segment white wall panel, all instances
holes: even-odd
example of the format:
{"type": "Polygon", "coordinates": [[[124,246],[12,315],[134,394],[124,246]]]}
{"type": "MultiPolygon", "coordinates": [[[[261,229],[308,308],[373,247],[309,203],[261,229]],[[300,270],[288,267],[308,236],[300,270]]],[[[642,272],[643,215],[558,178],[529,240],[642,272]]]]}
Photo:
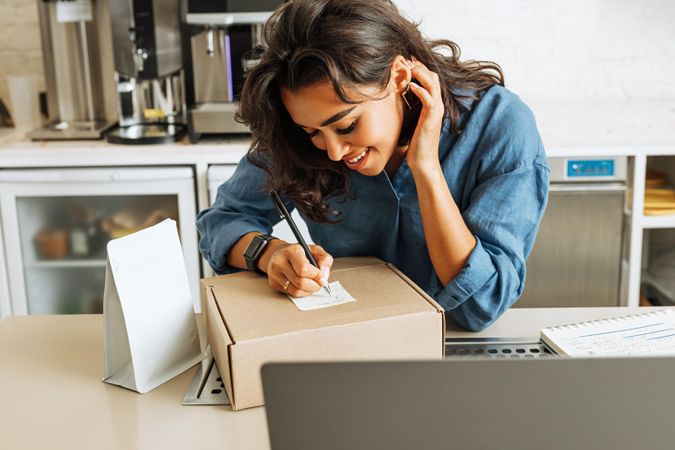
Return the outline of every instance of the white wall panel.
{"type": "Polygon", "coordinates": [[[499,63],[505,71],[507,86],[526,98],[590,98],[652,99],[675,98],[675,3],[667,0],[645,0],[640,2],[623,0],[394,0],[400,9],[408,16],[421,23],[422,33],[433,38],[448,38],[460,44],[464,58],[492,60],[499,63]]]}

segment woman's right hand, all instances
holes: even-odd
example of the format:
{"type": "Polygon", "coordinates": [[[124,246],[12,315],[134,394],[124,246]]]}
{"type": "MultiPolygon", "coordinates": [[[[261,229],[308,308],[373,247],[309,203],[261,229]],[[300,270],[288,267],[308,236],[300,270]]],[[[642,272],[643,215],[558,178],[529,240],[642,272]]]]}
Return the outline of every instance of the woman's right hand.
{"type": "Polygon", "coordinates": [[[333,257],[318,245],[309,245],[310,250],[319,267],[314,267],[307,258],[301,245],[297,244],[284,243],[276,246],[271,253],[264,269],[268,276],[269,285],[274,289],[280,292],[289,294],[295,297],[302,297],[310,295],[328,285],[329,274],[333,263],[333,257]]]}

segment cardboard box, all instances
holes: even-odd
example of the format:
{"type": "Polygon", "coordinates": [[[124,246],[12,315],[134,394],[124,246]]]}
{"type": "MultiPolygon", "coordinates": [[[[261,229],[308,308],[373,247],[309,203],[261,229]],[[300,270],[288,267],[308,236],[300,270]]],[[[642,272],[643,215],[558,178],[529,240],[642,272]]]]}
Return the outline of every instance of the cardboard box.
{"type": "Polygon", "coordinates": [[[331,281],[338,280],[357,301],[336,306],[308,311],[300,311],[287,296],[271,289],[266,278],[247,272],[202,279],[202,291],[206,306],[207,332],[212,351],[234,411],[264,404],[260,370],[266,362],[407,359],[442,359],[444,352],[445,321],[442,307],[396,268],[375,258],[360,257],[337,259],[331,272],[331,281]]]}

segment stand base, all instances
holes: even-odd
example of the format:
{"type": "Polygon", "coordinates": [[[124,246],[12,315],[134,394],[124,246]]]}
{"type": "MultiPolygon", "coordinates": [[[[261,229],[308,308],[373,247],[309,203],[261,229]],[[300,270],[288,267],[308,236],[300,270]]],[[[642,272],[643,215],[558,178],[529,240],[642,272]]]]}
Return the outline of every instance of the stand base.
{"type": "Polygon", "coordinates": [[[117,127],[106,134],[106,138],[108,142],[112,143],[130,145],[136,145],[157,144],[174,142],[179,140],[186,134],[187,130],[186,126],[182,124],[138,124],[124,127],[117,127]]]}

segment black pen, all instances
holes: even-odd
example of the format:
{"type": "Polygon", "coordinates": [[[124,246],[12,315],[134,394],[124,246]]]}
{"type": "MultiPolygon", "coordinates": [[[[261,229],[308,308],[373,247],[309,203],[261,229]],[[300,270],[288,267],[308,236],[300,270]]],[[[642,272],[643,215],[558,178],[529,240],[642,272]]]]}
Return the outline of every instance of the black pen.
{"type": "MultiPolygon", "coordinates": [[[[310,250],[295,223],[276,190],[272,190],[269,194],[281,218],[286,220],[292,231],[296,239],[303,249],[307,258],[312,265],[320,269],[310,250]]],[[[333,296],[330,286],[328,284],[324,287],[329,295],[333,296]]],[[[326,280],[327,284],[328,280],[326,280]]]]}

